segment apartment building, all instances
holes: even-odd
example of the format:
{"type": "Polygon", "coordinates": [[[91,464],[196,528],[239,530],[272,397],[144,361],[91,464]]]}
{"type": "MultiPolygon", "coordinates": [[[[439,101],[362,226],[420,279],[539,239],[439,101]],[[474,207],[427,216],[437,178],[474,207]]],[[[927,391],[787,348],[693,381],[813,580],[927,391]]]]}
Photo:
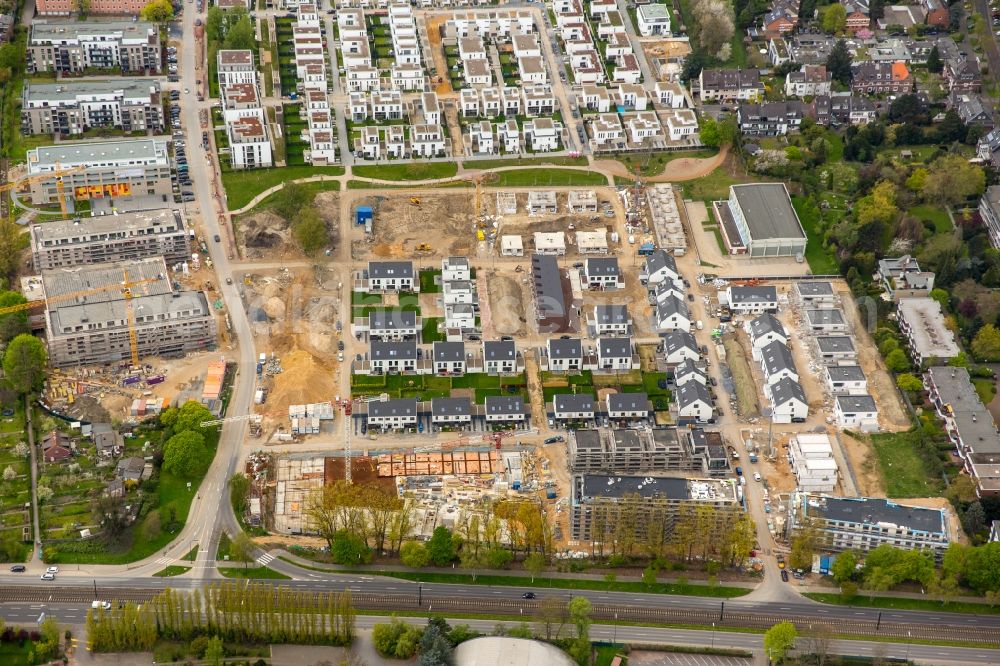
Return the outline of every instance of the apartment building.
{"type": "Polygon", "coordinates": [[[163,101],[158,80],[125,78],[105,81],[67,81],[49,84],[25,82],[22,95],[21,118],[21,132],[26,135],[38,135],[43,134],[68,136],[79,135],[90,129],[109,127],[131,132],[147,131],[162,132],[164,128],[163,101]]]}
{"type": "Polygon", "coordinates": [[[217,74],[220,87],[233,84],[257,84],[256,71],[252,50],[218,50],[217,57],[217,74]]]}
{"type": "Polygon", "coordinates": [[[733,524],[743,512],[737,500],[734,482],[728,480],[696,479],[648,476],[611,476],[603,474],[581,474],[573,477],[570,505],[571,510],[570,527],[573,539],[583,541],[609,541],[624,526],[640,539],[646,538],[653,528],[664,543],[669,542],[680,514],[704,506],[714,509],[708,516],[724,525],[733,524]]]}
{"type": "Polygon", "coordinates": [[[864,553],[886,544],[905,549],[928,549],[939,558],[952,540],[945,510],[900,504],[888,499],[867,497],[837,497],[801,492],[793,494],[787,529],[790,535],[806,527],[818,530],[823,548],[835,552],[854,550],[864,553]]]}
{"type": "Polygon", "coordinates": [[[259,114],[238,117],[228,121],[226,130],[231,152],[231,168],[238,170],[243,169],[264,168],[273,166],[273,154],[268,132],[263,117],[263,109],[258,109],[259,114]]]}
{"type": "MultiPolygon", "coordinates": [[[[157,196],[168,197],[172,195],[171,166],[166,141],[154,139],[126,139],[122,140],[80,143],[70,142],[36,148],[27,152],[28,176],[40,176],[60,170],[69,171],[62,176],[63,192],[77,201],[107,197],[122,198],[138,196],[157,196]]],[[[33,204],[58,203],[57,177],[43,178],[31,182],[30,197],[33,204]]]]}
{"type": "Polygon", "coordinates": [[[190,235],[181,211],[166,209],[154,210],[93,217],[83,221],[79,218],[33,225],[29,234],[34,270],[47,270],[91,264],[133,261],[149,257],[163,256],[168,264],[186,261],[190,258],[190,235]]]}
{"type": "Polygon", "coordinates": [[[143,73],[160,73],[162,65],[162,54],[158,27],[151,23],[126,21],[50,21],[38,20],[31,23],[26,54],[26,68],[31,73],[54,72],[65,74],[79,74],[89,70],[102,69],[116,74],[143,73]]]}
{"type": "Polygon", "coordinates": [[[197,291],[174,291],[168,277],[166,262],[161,256],[137,261],[89,265],[70,270],[64,268],[42,272],[41,281],[46,297],[51,298],[91,289],[107,288],[87,296],[52,302],[44,311],[46,338],[50,362],[57,367],[129,361],[131,354],[129,320],[131,310],[139,357],[172,355],[210,349],[216,344],[216,321],[204,293],[197,291]],[[129,281],[151,280],[133,287],[130,300],[126,301],[120,287],[127,271],[129,281]]]}
{"type": "Polygon", "coordinates": [[[757,70],[749,69],[703,69],[699,76],[696,87],[693,93],[697,93],[702,103],[749,101],[762,99],[765,91],[757,70]]]}
{"type": "Polygon", "coordinates": [[[897,317],[900,331],[905,337],[908,349],[915,363],[919,365],[929,361],[944,362],[959,355],[961,350],[952,331],[946,324],[944,314],[938,301],[928,297],[902,298],[897,305],[897,317]]]}
{"type": "MultiPolygon", "coordinates": [[[[143,8],[147,4],[147,0],[89,0],[86,12],[88,16],[108,15],[117,16],[138,16],[143,8]]],[[[38,16],[70,16],[79,12],[81,6],[77,0],[36,0],[35,8],[38,16]]]]}

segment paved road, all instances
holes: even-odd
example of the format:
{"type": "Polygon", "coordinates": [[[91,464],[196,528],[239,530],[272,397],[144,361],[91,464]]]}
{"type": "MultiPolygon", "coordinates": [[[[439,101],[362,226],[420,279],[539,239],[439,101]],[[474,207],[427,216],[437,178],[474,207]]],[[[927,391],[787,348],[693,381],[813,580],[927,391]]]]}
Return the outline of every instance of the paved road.
{"type": "Polygon", "coordinates": [[[984,36],[981,43],[989,65],[989,73],[987,76],[995,81],[1000,81],[1000,48],[998,46],[992,23],[991,11],[987,0],[974,0],[974,7],[976,12],[982,16],[985,22],[985,27],[984,36]]]}
{"type": "MultiPolygon", "coordinates": [[[[748,633],[635,626],[598,625],[591,626],[590,632],[592,640],[628,643],[663,644],[702,647],[709,646],[742,649],[758,652],[763,651],[762,635],[748,633]]],[[[871,656],[878,655],[888,658],[910,659],[924,663],[976,663],[993,664],[1000,663],[1000,651],[980,648],[964,648],[903,643],[835,640],[830,643],[829,652],[833,654],[871,656]]],[[[26,624],[36,621],[43,611],[49,617],[55,617],[62,623],[80,627],[84,623],[89,606],[82,604],[6,604],[0,605],[0,615],[9,622],[26,624]]],[[[486,634],[491,633],[497,623],[491,620],[451,619],[452,624],[468,624],[474,629],[486,634]]],[[[356,619],[357,629],[370,629],[374,624],[385,621],[385,616],[371,615],[359,615],[356,619]]],[[[799,649],[808,650],[811,645],[808,638],[799,639],[799,649]]],[[[425,624],[421,618],[401,618],[405,621],[419,626],[425,624]]]]}

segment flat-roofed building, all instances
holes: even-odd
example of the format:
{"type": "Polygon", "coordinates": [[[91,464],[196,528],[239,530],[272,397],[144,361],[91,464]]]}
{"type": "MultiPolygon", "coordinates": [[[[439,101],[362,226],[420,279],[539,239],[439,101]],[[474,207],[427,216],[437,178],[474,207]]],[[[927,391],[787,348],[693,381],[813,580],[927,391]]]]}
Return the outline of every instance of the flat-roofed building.
{"type": "Polygon", "coordinates": [[[878,430],[878,411],[874,398],[870,395],[836,395],[834,414],[838,426],[845,428],[858,429],[869,432],[878,430]]]}
{"type": "Polygon", "coordinates": [[[217,74],[220,87],[232,84],[257,84],[256,68],[254,64],[253,54],[251,50],[233,49],[222,49],[217,52],[217,74]]]}
{"type": "Polygon", "coordinates": [[[832,305],[836,302],[836,296],[831,282],[825,281],[800,281],[795,283],[795,291],[799,299],[804,305],[812,307],[822,307],[832,305]]]}
{"type": "Polygon", "coordinates": [[[846,332],[848,327],[844,314],[840,309],[834,308],[821,308],[819,309],[810,309],[806,310],[806,321],[811,330],[818,333],[846,332]]]}
{"type": "Polygon", "coordinates": [[[36,224],[31,227],[30,240],[34,270],[45,270],[91,264],[132,261],[148,257],[163,256],[169,264],[190,260],[190,236],[181,211],[165,209],[126,213],[36,224]]]}
{"type": "Polygon", "coordinates": [[[213,348],[216,343],[216,321],[204,293],[197,291],[174,291],[168,278],[166,264],[162,256],[138,261],[91,265],[76,268],[44,271],[41,277],[46,299],[95,289],[90,295],[52,302],[45,310],[46,336],[50,362],[58,367],[120,362],[130,360],[129,309],[133,314],[137,348],[140,357],[173,355],[213,348]],[[127,278],[131,282],[151,280],[132,287],[130,300],[126,300],[119,285],[127,278]]]}
{"type": "Polygon", "coordinates": [[[823,548],[833,552],[849,550],[868,552],[884,544],[905,549],[929,549],[939,558],[952,540],[945,510],[900,504],[888,499],[867,497],[837,497],[808,493],[793,493],[787,528],[790,535],[805,527],[818,530],[823,548]]]}
{"type": "Polygon", "coordinates": [[[128,21],[58,21],[34,20],[31,24],[26,54],[27,70],[34,73],[51,72],[78,74],[87,70],[104,69],[119,74],[160,72],[162,65],[162,54],[158,27],[152,23],[128,21]]]}
{"type": "Polygon", "coordinates": [[[68,142],[31,149],[27,154],[28,176],[42,176],[31,183],[31,201],[35,204],[58,203],[57,177],[44,178],[44,174],[59,171],[70,171],[62,176],[64,195],[77,201],[104,198],[124,198],[144,196],[172,196],[171,166],[166,141],[151,138],[93,142],[68,142]]]}
{"type": "Polygon", "coordinates": [[[859,394],[863,395],[868,393],[868,386],[866,377],[861,367],[854,365],[829,365],[825,367],[826,385],[832,394],[859,394]]]}
{"type": "Polygon", "coordinates": [[[788,459],[799,490],[806,492],[833,492],[838,481],[838,466],[834,457],[829,436],[825,434],[801,433],[792,437],[788,450],[788,459]]]}
{"type": "Polygon", "coordinates": [[[41,83],[25,82],[22,95],[21,114],[21,132],[27,135],[39,135],[43,134],[73,136],[98,128],[116,128],[128,132],[162,132],[164,128],[163,102],[159,81],[147,79],[122,78],[108,81],[77,81],[65,80],[58,83],[41,83]]]}
{"type": "Polygon", "coordinates": [[[945,362],[962,352],[955,339],[954,333],[947,327],[940,303],[936,300],[928,297],[903,298],[897,302],[897,314],[900,331],[905,337],[907,345],[915,363],[919,365],[927,361],[945,362]]]}
{"type": "Polygon", "coordinates": [[[570,502],[572,539],[583,541],[608,541],[624,525],[638,538],[643,538],[655,529],[665,543],[669,541],[681,512],[699,506],[706,506],[714,509],[709,515],[722,526],[734,523],[743,512],[737,500],[734,482],[730,480],[696,479],[656,476],[611,476],[600,474],[581,474],[573,477],[570,502]]]}
{"type": "Polygon", "coordinates": [[[805,255],[806,235],[791,202],[787,189],[783,183],[755,183],[731,186],[729,200],[714,203],[714,208],[721,224],[731,254],[747,254],[751,257],[772,257],[805,255]]]}
{"type": "Polygon", "coordinates": [[[829,335],[825,336],[817,336],[815,340],[820,357],[823,361],[829,363],[834,362],[838,363],[844,361],[855,360],[857,356],[856,350],[852,337],[845,335],[829,335]]]}

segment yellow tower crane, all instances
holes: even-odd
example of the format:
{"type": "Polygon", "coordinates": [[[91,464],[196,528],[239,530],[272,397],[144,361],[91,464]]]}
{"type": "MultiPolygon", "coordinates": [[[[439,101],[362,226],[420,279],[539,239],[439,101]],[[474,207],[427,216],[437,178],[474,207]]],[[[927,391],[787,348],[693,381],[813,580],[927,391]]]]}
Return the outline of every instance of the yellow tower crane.
{"type": "Polygon", "coordinates": [[[123,274],[123,282],[91,289],[67,293],[0,308],[0,316],[41,307],[47,305],[116,289],[121,289],[127,305],[129,336],[132,365],[138,365],[139,359],[134,315],[131,302],[133,288],[144,284],[156,282],[166,278],[162,277],[150,278],[129,282],[127,269],[123,274]]]}
{"type": "Polygon", "coordinates": [[[9,182],[0,186],[0,193],[5,193],[12,190],[18,190],[24,186],[36,182],[56,178],[56,183],[57,195],[60,207],[61,213],[66,218],[69,214],[64,191],[64,177],[85,170],[86,167],[80,166],[64,169],[60,168],[57,163],[55,171],[38,174],[9,182]]]}

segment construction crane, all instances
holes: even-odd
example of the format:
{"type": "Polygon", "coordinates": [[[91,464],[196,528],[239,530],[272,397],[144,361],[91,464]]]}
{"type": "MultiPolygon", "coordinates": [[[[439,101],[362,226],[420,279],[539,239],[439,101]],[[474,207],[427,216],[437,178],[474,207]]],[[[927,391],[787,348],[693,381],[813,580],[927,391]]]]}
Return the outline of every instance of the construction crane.
{"type": "Polygon", "coordinates": [[[247,421],[247,420],[259,422],[262,418],[262,415],[249,413],[251,414],[246,414],[229,416],[213,420],[205,421],[200,424],[201,427],[209,427],[229,423],[247,421]]]}
{"type": "Polygon", "coordinates": [[[124,270],[123,293],[125,299],[127,314],[127,320],[130,348],[132,366],[136,368],[139,364],[137,333],[135,322],[135,316],[132,301],[132,294],[128,276],[128,270],[124,270]]]}
{"type": "Polygon", "coordinates": [[[74,299],[116,289],[130,288],[148,283],[156,282],[166,278],[159,277],[155,278],[149,278],[127,283],[118,283],[81,291],[76,291],[45,298],[28,301],[24,303],[8,306],[0,308],[0,316],[44,306],[45,305],[74,299]]]}
{"type": "Polygon", "coordinates": [[[57,163],[55,171],[38,174],[0,185],[0,193],[5,193],[10,191],[19,189],[24,186],[36,182],[56,178],[56,188],[61,212],[64,217],[68,217],[69,214],[64,193],[64,177],[85,170],[86,166],[79,166],[65,169],[61,169],[57,163]]]}

